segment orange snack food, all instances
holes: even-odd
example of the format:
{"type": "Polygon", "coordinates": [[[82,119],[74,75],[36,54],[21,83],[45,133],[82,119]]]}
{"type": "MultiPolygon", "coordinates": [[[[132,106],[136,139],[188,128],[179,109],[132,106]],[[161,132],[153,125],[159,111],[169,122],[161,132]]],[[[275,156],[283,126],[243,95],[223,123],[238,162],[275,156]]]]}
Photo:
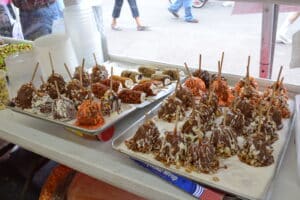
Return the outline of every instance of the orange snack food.
{"type": "Polygon", "coordinates": [[[199,78],[195,77],[191,77],[187,79],[184,84],[192,93],[195,96],[201,96],[202,92],[205,92],[206,90],[206,86],[204,82],[199,78]]]}
{"type": "Polygon", "coordinates": [[[104,124],[104,118],[102,117],[101,110],[101,103],[96,101],[90,100],[85,100],[78,108],[76,125],[83,126],[100,126],[104,124]]]}
{"type": "Polygon", "coordinates": [[[224,80],[217,79],[212,83],[212,87],[213,87],[215,92],[218,97],[220,107],[221,106],[229,106],[232,102],[234,98],[234,97],[226,81],[224,80]]]}
{"type": "MultiPolygon", "coordinates": [[[[245,87],[247,79],[247,77],[243,79],[242,79],[236,84],[235,89],[235,90],[239,95],[240,97],[241,89],[245,87]]],[[[258,89],[258,85],[256,81],[253,77],[249,77],[249,83],[250,87],[256,90],[258,89]]]]}

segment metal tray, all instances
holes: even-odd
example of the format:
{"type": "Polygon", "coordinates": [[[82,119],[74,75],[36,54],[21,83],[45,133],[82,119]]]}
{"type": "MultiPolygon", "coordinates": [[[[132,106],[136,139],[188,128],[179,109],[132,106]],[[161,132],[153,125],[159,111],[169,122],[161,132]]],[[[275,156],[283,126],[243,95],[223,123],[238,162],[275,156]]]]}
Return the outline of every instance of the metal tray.
{"type": "MultiPolygon", "coordinates": [[[[134,152],[128,149],[124,143],[124,141],[132,137],[136,132],[139,126],[144,123],[145,117],[142,118],[126,130],[119,136],[113,140],[112,145],[114,149],[123,153],[131,157],[157,166],[194,180],[200,183],[217,189],[236,196],[239,198],[245,199],[258,200],[267,199],[270,193],[270,189],[280,168],[284,156],[291,136],[294,124],[295,114],[293,114],[291,118],[284,121],[284,131],[279,131],[280,139],[274,145],[278,144],[280,148],[277,148],[276,153],[274,152],[275,164],[268,167],[257,168],[241,163],[235,166],[230,164],[231,160],[238,159],[237,156],[221,161],[221,163],[228,165],[228,169],[220,169],[216,174],[210,175],[199,173],[188,173],[182,168],[178,169],[174,166],[167,167],[159,161],[157,161],[150,155],[134,152]],[[260,175],[267,174],[265,173],[270,173],[267,178],[259,178],[260,175]],[[217,182],[213,181],[214,177],[218,177],[221,181],[217,182]],[[246,172],[250,169],[254,171],[250,173],[246,172]],[[242,181],[244,184],[235,181],[237,180],[242,181]],[[256,184],[256,189],[251,188],[256,184]],[[259,181],[255,180],[258,178],[262,180],[259,181]],[[259,187],[258,191],[255,190],[259,187]]],[[[149,117],[155,117],[160,105],[159,104],[149,112],[149,117]]],[[[290,100],[291,109],[294,110],[294,101],[290,100]]]]}
{"type": "Polygon", "coordinates": [[[64,121],[55,120],[41,115],[35,114],[31,112],[15,107],[8,106],[9,109],[15,112],[23,114],[28,116],[46,121],[63,126],[66,128],[70,128],[72,130],[76,130],[81,132],[82,133],[90,135],[97,135],[99,134],[106,129],[114,124],[118,121],[122,119],[126,116],[132,112],[136,110],[136,108],[130,105],[126,104],[122,104],[121,107],[122,111],[119,115],[115,112],[113,113],[109,116],[104,116],[105,121],[104,125],[98,128],[94,129],[87,129],[74,125],[74,124],[76,120],[64,121]]]}

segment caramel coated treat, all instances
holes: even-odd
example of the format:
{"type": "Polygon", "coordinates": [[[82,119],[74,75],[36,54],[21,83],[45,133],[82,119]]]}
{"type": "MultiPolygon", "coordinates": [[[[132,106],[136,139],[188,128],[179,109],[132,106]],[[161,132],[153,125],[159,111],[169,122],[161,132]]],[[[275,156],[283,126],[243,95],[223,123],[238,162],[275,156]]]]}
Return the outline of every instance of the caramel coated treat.
{"type": "Polygon", "coordinates": [[[163,88],[164,86],[162,82],[157,80],[145,79],[144,79],[140,81],[139,84],[143,84],[149,82],[153,84],[157,87],[159,88],[163,88]]]}
{"type": "Polygon", "coordinates": [[[145,95],[147,96],[153,96],[157,95],[158,91],[159,93],[159,88],[154,84],[151,82],[143,82],[145,83],[140,83],[137,85],[133,87],[133,90],[137,91],[141,91],[147,94],[145,95]]]}
{"type": "Polygon", "coordinates": [[[97,66],[94,66],[92,70],[91,79],[92,83],[101,82],[99,81],[104,80],[108,78],[108,72],[105,67],[106,66],[95,65],[97,66]]]}
{"type": "Polygon", "coordinates": [[[54,101],[49,95],[45,93],[46,94],[40,93],[36,93],[38,94],[34,94],[32,101],[32,108],[34,113],[41,114],[39,113],[46,115],[50,115],[52,111],[52,106],[53,108],[54,101]]]}
{"type": "Polygon", "coordinates": [[[184,86],[188,88],[192,93],[195,96],[200,96],[206,91],[206,87],[204,82],[199,78],[195,77],[191,77],[189,78],[185,81],[184,86]]]}
{"type": "Polygon", "coordinates": [[[143,79],[143,75],[140,73],[132,71],[127,70],[123,70],[125,71],[122,71],[121,75],[122,77],[126,77],[132,79],[134,83],[138,83],[139,82],[143,79]]]}
{"type": "Polygon", "coordinates": [[[79,80],[75,79],[73,79],[69,82],[68,83],[66,87],[66,96],[72,100],[76,97],[74,96],[77,96],[78,91],[82,88],[79,80]]]}
{"type": "Polygon", "coordinates": [[[40,91],[45,91],[45,93],[46,93],[53,99],[57,99],[58,97],[58,96],[55,84],[51,84],[47,83],[42,85],[43,88],[40,89],[40,91]]]}
{"type": "Polygon", "coordinates": [[[213,81],[212,86],[213,87],[215,92],[218,97],[220,107],[221,106],[228,106],[232,103],[233,99],[234,98],[232,93],[226,81],[221,79],[222,80],[216,79],[217,80],[213,81]]]}
{"type": "Polygon", "coordinates": [[[121,82],[123,87],[125,88],[129,88],[130,89],[133,85],[134,83],[132,79],[125,77],[114,75],[112,77],[113,80],[121,82]]]}
{"type": "Polygon", "coordinates": [[[74,93],[73,99],[72,99],[75,104],[76,108],[81,104],[82,104],[83,101],[88,99],[90,98],[89,96],[90,94],[93,98],[93,96],[87,88],[81,88],[81,89],[74,93]]]}
{"type": "Polygon", "coordinates": [[[210,83],[211,77],[208,71],[204,70],[202,70],[200,71],[199,69],[193,72],[193,76],[197,77],[204,81],[205,85],[207,89],[210,87],[210,83]]]}
{"type": "Polygon", "coordinates": [[[162,140],[162,144],[161,148],[155,158],[157,160],[162,162],[167,166],[172,164],[177,165],[182,165],[185,159],[185,149],[180,147],[184,146],[183,141],[181,135],[181,133],[167,132],[165,132],[165,137],[163,141],[162,140]]]}
{"type": "Polygon", "coordinates": [[[255,109],[254,105],[251,104],[250,100],[244,99],[242,99],[238,97],[239,98],[234,101],[238,101],[236,103],[236,108],[240,110],[241,112],[245,117],[245,118],[252,119],[254,116],[255,109]]]}
{"type": "Polygon", "coordinates": [[[79,125],[88,126],[92,126],[99,125],[99,126],[104,124],[104,118],[102,117],[101,108],[101,103],[97,101],[90,100],[86,100],[79,106],[77,114],[77,124],[79,125]]]}
{"type": "Polygon", "coordinates": [[[27,109],[31,108],[32,104],[32,99],[35,92],[34,87],[32,83],[25,83],[27,84],[23,84],[20,89],[19,89],[17,93],[17,97],[15,99],[16,106],[21,108],[23,109],[27,109]]]}
{"type": "MultiPolygon", "coordinates": [[[[87,71],[83,71],[82,74],[82,81],[83,87],[88,87],[90,83],[90,76],[88,72],[87,71]]],[[[76,66],[75,72],[73,76],[73,78],[78,80],[79,82],[80,80],[80,71],[82,68],[82,66],[78,66],[77,68],[76,66]]]]}
{"type": "Polygon", "coordinates": [[[100,99],[103,97],[107,90],[108,92],[109,88],[109,87],[103,84],[98,82],[99,83],[93,83],[91,87],[91,89],[93,93],[95,96],[96,97],[100,99]]]}
{"type": "Polygon", "coordinates": [[[224,158],[230,157],[234,155],[238,152],[238,147],[237,136],[235,132],[229,127],[228,126],[220,125],[221,126],[215,128],[212,130],[212,134],[210,140],[210,141],[214,146],[216,148],[216,152],[218,156],[220,156],[224,158]]]}
{"type": "Polygon", "coordinates": [[[243,148],[239,151],[238,156],[241,161],[249,165],[257,167],[261,167],[268,166],[274,163],[274,158],[272,154],[273,153],[273,149],[271,145],[270,146],[266,140],[260,135],[255,135],[248,139],[243,148]]]}
{"type": "Polygon", "coordinates": [[[105,115],[109,115],[114,112],[115,112],[119,113],[121,110],[121,101],[118,97],[118,96],[114,91],[108,90],[107,90],[104,95],[101,99],[101,107],[102,113],[105,117],[105,115]]]}
{"type": "Polygon", "coordinates": [[[185,111],[182,105],[182,101],[177,98],[173,96],[170,96],[169,98],[165,100],[158,111],[158,116],[159,118],[168,122],[172,122],[175,121],[176,117],[177,107],[179,107],[179,120],[182,120],[185,116],[185,111]]]}
{"type": "Polygon", "coordinates": [[[189,118],[183,125],[181,130],[183,135],[182,134],[183,139],[186,144],[191,144],[195,142],[201,138],[201,139],[204,138],[205,133],[204,129],[204,124],[201,123],[199,119],[199,115],[195,115],[195,116],[189,118]]]}
{"type": "MultiPolygon", "coordinates": [[[[65,81],[61,75],[57,73],[52,73],[49,77],[47,81],[47,82],[49,85],[53,85],[55,88],[55,82],[57,82],[58,87],[60,94],[66,93],[65,92],[65,85],[66,85],[65,81]]],[[[48,94],[51,96],[49,93],[48,94]]]]}
{"type": "Polygon", "coordinates": [[[196,143],[189,146],[187,150],[185,165],[187,169],[191,171],[202,172],[202,173],[211,174],[216,173],[219,168],[219,161],[217,155],[215,151],[215,147],[210,143],[206,141],[201,141],[203,142],[196,143]]]}
{"type": "MultiPolygon", "coordinates": [[[[245,87],[247,79],[247,77],[245,77],[239,81],[235,86],[235,91],[239,94],[241,93],[241,89],[245,87]]],[[[249,86],[254,90],[258,90],[258,85],[256,81],[253,77],[249,77],[249,86]]]]}
{"type": "MultiPolygon", "coordinates": [[[[121,82],[120,81],[112,80],[112,87],[113,91],[117,93],[121,90],[122,86],[121,82]]],[[[111,80],[109,79],[104,79],[106,80],[101,80],[100,83],[101,83],[109,87],[110,87],[110,84],[111,80]]]]}
{"type": "Polygon", "coordinates": [[[187,89],[183,87],[180,85],[175,94],[177,98],[181,100],[184,107],[186,109],[192,106],[193,96],[191,92],[187,89]]]}
{"type": "Polygon", "coordinates": [[[155,67],[149,66],[140,66],[138,69],[138,70],[142,75],[143,73],[143,76],[147,77],[151,77],[152,75],[156,73],[157,69],[155,67]]]}
{"type": "Polygon", "coordinates": [[[73,101],[68,98],[62,96],[61,98],[55,100],[52,109],[53,117],[54,119],[63,120],[70,120],[74,119],[76,115],[76,110],[73,101]]]}
{"type": "Polygon", "coordinates": [[[152,80],[160,81],[162,82],[164,86],[170,85],[171,83],[171,79],[169,75],[159,74],[153,74],[151,77],[152,80]]]}
{"type": "Polygon", "coordinates": [[[148,120],[144,124],[140,126],[135,134],[130,140],[126,141],[125,142],[126,146],[133,151],[138,152],[147,153],[154,152],[158,152],[161,147],[161,142],[159,130],[157,128],[155,124],[152,120],[148,120]]]}
{"type": "Polygon", "coordinates": [[[180,76],[179,71],[176,69],[165,69],[164,71],[163,69],[163,74],[166,75],[170,76],[170,77],[172,81],[176,81],[179,80],[180,76]]]}
{"type": "Polygon", "coordinates": [[[135,104],[140,104],[144,102],[145,100],[146,94],[144,92],[131,90],[129,89],[124,89],[119,92],[118,96],[121,100],[122,103],[135,104]]]}
{"type": "Polygon", "coordinates": [[[226,115],[226,120],[225,124],[228,126],[229,126],[235,131],[238,136],[244,135],[246,134],[244,130],[245,124],[245,118],[244,116],[239,109],[237,109],[233,112],[228,112],[226,115]]]}

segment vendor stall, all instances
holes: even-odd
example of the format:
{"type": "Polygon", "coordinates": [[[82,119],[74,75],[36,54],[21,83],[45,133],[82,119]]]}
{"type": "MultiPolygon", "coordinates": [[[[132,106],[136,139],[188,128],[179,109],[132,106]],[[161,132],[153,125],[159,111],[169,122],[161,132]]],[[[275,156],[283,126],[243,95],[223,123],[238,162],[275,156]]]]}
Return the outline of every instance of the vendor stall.
{"type": "MultiPolygon", "coordinates": [[[[201,70],[201,54],[199,60],[199,69],[191,71],[187,65],[184,66],[112,55],[107,52],[105,36],[101,35],[101,47],[103,54],[87,62],[94,64],[89,70],[85,70],[85,58],[71,73],[67,64],[64,65],[65,75],[57,73],[50,52],[48,74],[39,70],[39,61],[32,70],[23,74],[31,75],[9,94],[15,94],[6,103],[6,109],[0,110],[0,138],[107,183],[147,199],[203,199],[202,192],[207,191],[217,199],[240,199],[263,200],[298,199],[300,195],[295,140],[298,136],[295,127],[299,127],[299,103],[300,85],[283,84],[281,69],[275,82],[264,78],[269,78],[271,74],[278,9],[276,4],[284,1],[266,0],[264,4],[261,56],[261,78],[254,79],[249,74],[250,57],[249,56],[246,77],[222,73],[223,58],[219,61],[218,73],[201,70]],[[196,190],[190,194],[183,184],[190,181],[198,185],[196,190]],[[34,83],[37,72],[42,77],[38,84],[34,83]],[[179,179],[184,181],[180,184],[169,184],[179,179]]],[[[13,83],[9,73],[2,71],[3,82],[7,79],[8,89],[13,83]]],[[[283,3],[298,4],[298,0],[291,0],[283,3]]],[[[22,41],[29,48],[32,42],[22,41]]],[[[18,42],[7,38],[3,41],[18,42]]]]}

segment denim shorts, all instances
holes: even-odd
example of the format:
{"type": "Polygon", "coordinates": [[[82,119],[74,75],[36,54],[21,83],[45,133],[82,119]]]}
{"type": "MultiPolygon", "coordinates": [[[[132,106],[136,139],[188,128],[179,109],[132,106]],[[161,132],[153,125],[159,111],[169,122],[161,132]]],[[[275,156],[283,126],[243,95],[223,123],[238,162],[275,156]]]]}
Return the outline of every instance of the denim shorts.
{"type": "Polygon", "coordinates": [[[20,16],[23,34],[25,39],[30,40],[34,40],[39,37],[52,33],[52,29],[53,21],[60,18],[62,15],[61,11],[59,9],[57,2],[45,7],[30,11],[26,11],[22,10],[20,12],[20,16]]]}
{"type": "MultiPolygon", "coordinates": [[[[114,8],[113,10],[112,17],[115,18],[119,18],[120,14],[123,4],[123,0],[115,0],[114,8]]],[[[139,17],[139,13],[138,8],[136,2],[136,0],[128,0],[129,5],[131,10],[132,15],[134,18],[139,17]]]]}

